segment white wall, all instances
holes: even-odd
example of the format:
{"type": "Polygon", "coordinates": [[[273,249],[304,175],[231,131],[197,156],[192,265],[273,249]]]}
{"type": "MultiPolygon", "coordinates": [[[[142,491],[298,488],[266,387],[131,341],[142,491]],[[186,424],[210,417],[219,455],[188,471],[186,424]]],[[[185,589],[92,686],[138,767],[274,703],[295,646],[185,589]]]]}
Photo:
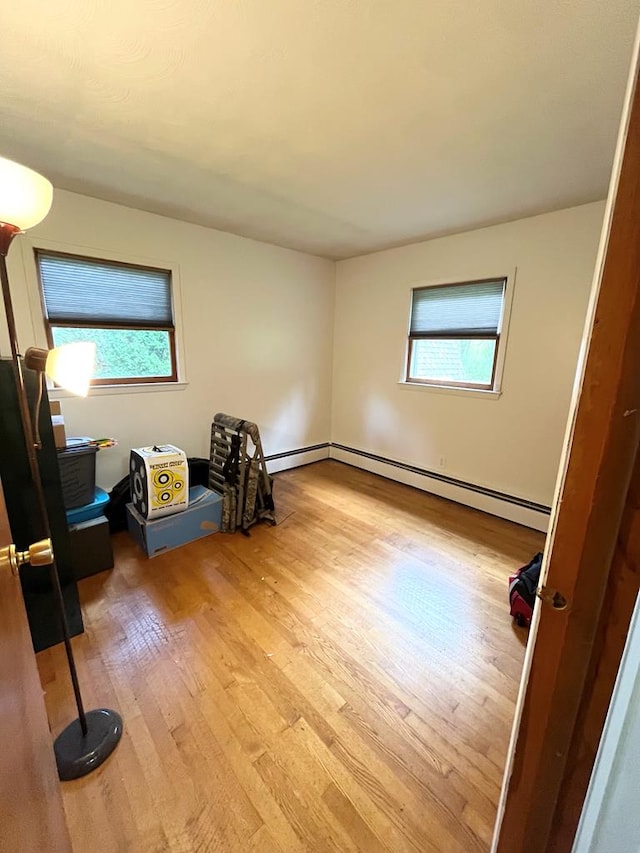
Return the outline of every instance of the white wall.
{"type": "MultiPolygon", "coordinates": [[[[62,405],[69,435],[114,436],[120,447],[98,454],[98,483],[108,488],[124,474],[129,447],[172,441],[192,455],[207,455],[211,416],[220,409],[256,421],[261,427],[266,453],[277,453],[330,440],[543,504],[550,504],[602,218],[602,202],[343,261],[338,263],[58,190],[51,213],[41,226],[16,241],[8,256],[22,347],[44,343],[32,249],[36,245],[175,268],[181,308],[186,386],[180,390],[92,395],[86,400],[64,398],[62,405]],[[501,398],[492,399],[400,386],[411,288],[415,283],[509,273],[518,267],[501,398]]],[[[431,481],[409,475],[412,484],[495,511],[494,507],[431,481]]],[[[399,471],[365,463],[375,471],[402,478],[399,471]]],[[[7,353],[6,339],[0,335],[1,352],[7,353]]],[[[361,465],[361,459],[332,454],[361,465]]],[[[308,455],[281,464],[308,461],[308,455]]]]}
{"type": "MultiPolygon", "coordinates": [[[[332,441],[545,505],[551,503],[604,211],[604,201],[339,262],[337,266],[332,441]],[[509,274],[517,270],[501,397],[490,398],[398,384],[403,372],[411,287],[417,284],[509,274]]],[[[413,484],[438,491],[435,481],[414,479],[413,484]]]]}
{"type": "Polygon", "coordinates": [[[636,605],[589,787],[572,853],[637,853],[640,849],[640,810],[638,806],[640,794],[640,664],[640,612],[637,600],[636,605]]]}
{"type": "MultiPolygon", "coordinates": [[[[61,401],[68,435],[113,436],[119,441],[119,447],[98,453],[97,480],[107,488],[125,474],[129,448],[154,443],[175,443],[191,455],[207,456],[211,416],[221,410],[259,423],[266,453],[274,453],[330,440],[331,372],[334,295],[334,262],[58,190],[50,216],[38,227],[15,242],[8,257],[22,349],[35,342],[44,343],[31,246],[44,241],[48,247],[159,265],[167,264],[177,268],[181,300],[186,388],[179,390],[101,395],[99,391],[86,399],[65,398],[61,401]]],[[[6,336],[0,339],[3,354],[7,354],[6,336]]]]}

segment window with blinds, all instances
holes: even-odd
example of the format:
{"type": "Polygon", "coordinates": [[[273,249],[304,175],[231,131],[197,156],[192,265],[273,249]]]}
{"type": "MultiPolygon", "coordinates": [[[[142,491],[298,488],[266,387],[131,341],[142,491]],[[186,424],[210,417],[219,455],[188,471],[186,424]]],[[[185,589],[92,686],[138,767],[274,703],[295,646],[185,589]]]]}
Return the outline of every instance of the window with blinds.
{"type": "Polygon", "coordinates": [[[407,360],[406,381],[411,382],[488,390],[494,390],[506,285],[506,278],[417,288],[412,291],[411,317],[407,360]]]}
{"type": "Polygon", "coordinates": [[[77,341],[93,341],[96,345],[96,370],[94,384],[127,384],[145,382],[168,382],[177,380],[171,271],[40,250],[36,250],[36,260],[39,276],[46,330],[50,347],[77,341]]]}

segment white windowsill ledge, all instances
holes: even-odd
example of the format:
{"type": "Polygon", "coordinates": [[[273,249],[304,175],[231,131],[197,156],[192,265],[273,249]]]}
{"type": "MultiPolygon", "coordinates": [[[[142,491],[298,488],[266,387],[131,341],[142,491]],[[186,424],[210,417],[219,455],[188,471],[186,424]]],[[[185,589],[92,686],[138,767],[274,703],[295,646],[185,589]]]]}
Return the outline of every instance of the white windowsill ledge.
{"type": "Polygon", "coordinates": [[[401,390],[428,391],[428,392],[467,397],[471,396],[489,399],[497,399],[501,396],[502,392],[498,390],[486,390],[466,388],[461,388],[456,386],[436,385],[432,385],[424,383],[408,382],[401,379],[398,383],[401,390]]]}
{"type": "MultiPolygon", "coordinates": [[[[129,384],[97,386],[91,387],[87,398],[114,395],[126,395],[131,394],[182,391],[187,388],[188,382],[185,381],[181,382],[170,382],[129,384]]],[[[62,400],[66,399],[77,398],[77,395],[63,389],[53,389],[48,389],[48,397],[52,400],[62,400]]]]}

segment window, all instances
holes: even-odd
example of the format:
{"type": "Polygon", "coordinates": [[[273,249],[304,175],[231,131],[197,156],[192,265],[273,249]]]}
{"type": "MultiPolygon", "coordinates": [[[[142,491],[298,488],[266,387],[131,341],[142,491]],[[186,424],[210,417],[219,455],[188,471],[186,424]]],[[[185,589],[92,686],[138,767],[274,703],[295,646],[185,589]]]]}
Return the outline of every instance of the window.
{"type": "Polygon", "coordinates": [[[495,390],[501,327],[507,278],[417,288],[412,291],[411,319],[408,346],[406,381],[410,382],[485,390],[495,390]]]}
{"type": "Polygon", "coordinates": [[[177,381],[171,277],[170,271],[47,251],[35,250],[41,290],[46,330],[49,346],[88,340],[96,343],[96,372],[92,384],[99,385],[177,381]]]}

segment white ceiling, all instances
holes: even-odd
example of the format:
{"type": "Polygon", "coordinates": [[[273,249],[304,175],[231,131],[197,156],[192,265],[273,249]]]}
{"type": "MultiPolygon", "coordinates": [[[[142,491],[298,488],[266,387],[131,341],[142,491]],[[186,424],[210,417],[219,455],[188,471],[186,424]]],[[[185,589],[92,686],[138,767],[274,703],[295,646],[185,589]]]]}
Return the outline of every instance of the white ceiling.
{"type": "Polygon", "coordinates": [[[0,14],[0,152],[42,171],[63,188],[303,250],[336,258],[602,198],[606,192],[638,11],[638,0],[57,0],[24,0],[3,4],[0,14]]]}

